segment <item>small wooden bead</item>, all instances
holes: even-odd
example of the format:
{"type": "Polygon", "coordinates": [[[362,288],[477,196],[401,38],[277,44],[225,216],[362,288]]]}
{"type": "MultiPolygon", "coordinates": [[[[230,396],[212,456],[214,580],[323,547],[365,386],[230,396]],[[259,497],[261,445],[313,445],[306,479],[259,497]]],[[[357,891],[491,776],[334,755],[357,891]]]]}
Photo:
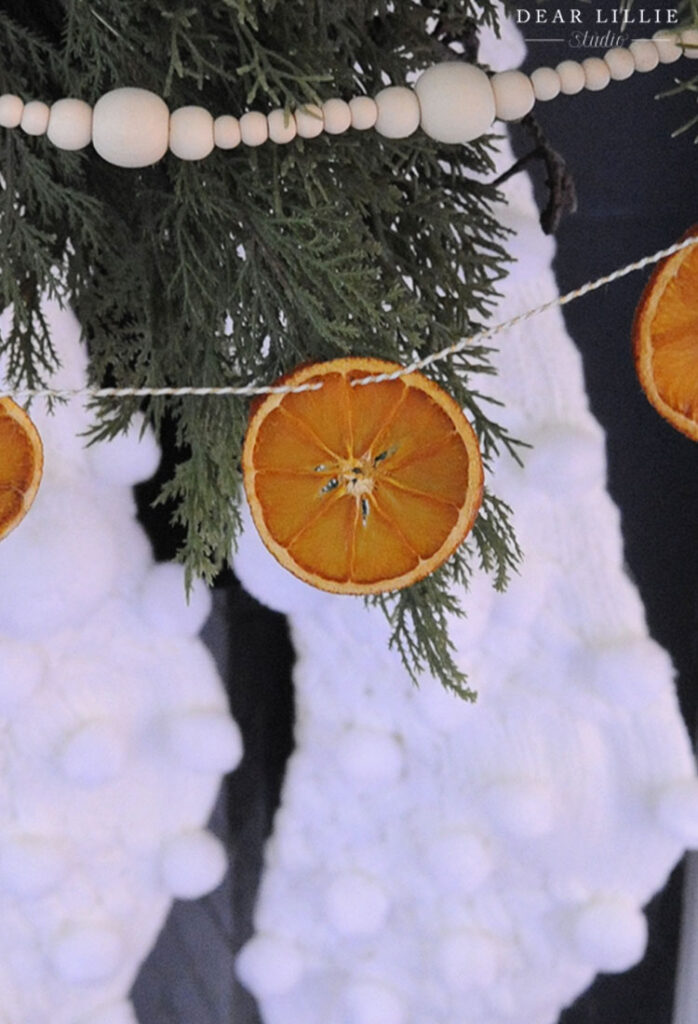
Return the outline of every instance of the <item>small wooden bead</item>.
{"type": "Polygon", "coordinates": [[[214,136],[215,147],[225,150],[235,149],[241,143],[241,135],[239,122],[237,118],[230,115],[221,115],[214,120],[213,130],[214,136]]]}
{"type": "Polygon", "coordinates": [[[278,144],[286,144],[293,140],[297,134],[297,127],[295,118],[291,112],[281,108],[279,108],[271,111],[267,118],[269,134],[270,140],[278,144]]]}
{"type": "Polygon", "coordinates": [[[239,120],[242,143],[250,147],[256,147],[261,145],[267,141],[269,136],[269,128],[267,118],[264,114],[258,111],[249,111],[241,116],[239,120]]]}
{"type": "Polygon", "coordinates": [[[357,130],[366,130],[374,127],[378,116],[378,108],[376,102],[372,97],[364,96],[358,96],[351,99],[349,102],[351,117],[351,127],[357,130]]]}
{"type": "Polygon", "coordinates": [[[324,129],[324,120],[322,109],[318,106],[314,104],[307,104],[296,110],[294,115],[297,127],[297,132],[299,137],[307,139],[314,138],[321,134],[324,129]]]}
{"type": "Polygon", "coordinates": [[[375,98],[378,110],[378,115],[374,130],[386,138],[395,139],[408,137],[416,131],[420,123],[420,106],[417,96],[413,90],[403,86],[389,86],[378,93],[375,98]]]}
{"type": "Polygon", "coordinates": [[[174,155],[183,160],[192,161],[203,159],[211,153],[214,147],[213,117],[204,107],[189,105],[177,109],[173,111],[170,118],[169,149],[174,155]]]}
{"type": "Polygon", "coordinates": [[[9,128],[15,128],[20,125],[24,108],[24,104],[20,97],[12,94],[5,94],[0,97],[0,127],[9,128]]]}
{"type": "Polygon", "coordinates": [[[116,166],[134,168],[152,165],[162,158],[167,151],[169,142],[169,111],[164,101],[157,95],[147,90],[133,87],[123,87],[111,91],[102,96],[95,105],[93,112],[92,144],[101,157],[116,166]]]}
{"type": "Polygon", "coordinates": [[[605,88],[609,83],[611,79],[611,74],[608,65],[602,58],[594,57],[590,57],[581,61],[585,76],[585,88],[590,91],[599,91],[605,88]]]}
{"type": "Polygon", "coordinates": [[[573,95],[581,91],[585,85],[585,75],[581,64],[572,60],[563,60],[556,68],[561,80],[561,93],[568,95],[573,95]]]}
{"type": "Polygon", "coordinates": [[[653,35],[652,39],[657,47],[658,52],[659,62],[665,64],[672,63],[680,58],[682,54],[682,50],[678,42],[678,33],[665,29],[657,32],[653,35]]]}
{"type": "Polygon", "coordinates": [[[698,59],[698,29],[687,29],[680,32],[680,41],[683,48],[683,55],[690,59],[698,59]]]}
{"type": "Polygon", "coordinates": [[[548,101],[557,97],[561,90],[561,82],[559,74],[553,68],[547,67],[540,67],[532,72],[530,78],[536,100],[541,101],[548,101]]]}
{"type": "Polygon", "coordinates": [[[501,120],[508,121],[519,120],[530,112],[535,102],[535,95],[530,80],[526,74],[517,70],[511,70],[494,74],[490,81],[494,96],[496,117],[501,120]]]}
{"type": "Polygon", "coordinates": [[[659,62],[659,56],[657,46],[650,40],[642,40],[638,39],[633,41],[629,47],[630,52],[634,59],[636,71],[643,73],[648,72],[655,69],[659,62]]]}
{"type": "Polygon", "coordinates": [[[495,117],[495,101],[490,79],[480,68],[462,61],[450,61],[434,65],[424,71],[418,79],[415,86],[421,112],[420,122],[423,132],[437,141],[447,143],[464,143],[479,138],[489,130],[495,117]]]}
{"type": "Polygon", "coordinates": [[[323,112],[325,132],[332,135],[343,134],[351,125],[351,111],[348,103],[341,99],[337,98],[332,98],[323,103],[323,112]]]}
{"type": "Polygon", "coordinates": [[[27,134],[31,136],[39,136],[45,134],[48,126],[50,113],[50,109],[47,104],[35,100],[25,104],[20,123],[21,129],[27,134]]]}
{"type": "Polygon", "coordinates": [[[621,47],[615,47],[606,52],[603,59],[608,66],[610,73],[612,79],[620,81],[629,78],[635,71],[635,62],[633,57],[629,50],[621,47]]]}
{"type": "Polygon", "coordinates": [[[69,151],[79,150],[90,144],[92,133],[92,108],[82,100],[70,98],[65,98],[55,102],[51,107],[47,133],[48,140],[58,148],[69,151]]]}

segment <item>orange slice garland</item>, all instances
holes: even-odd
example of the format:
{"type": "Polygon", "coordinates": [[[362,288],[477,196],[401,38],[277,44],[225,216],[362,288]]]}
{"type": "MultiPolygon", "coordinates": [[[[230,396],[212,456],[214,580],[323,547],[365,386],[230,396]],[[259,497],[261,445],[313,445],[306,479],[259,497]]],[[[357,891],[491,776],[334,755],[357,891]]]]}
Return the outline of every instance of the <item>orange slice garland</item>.
{"type": "MultiPolygon", "coordinates": [[[[633,345],[636,370],[642,387],[649,401],[660,414],[677,429],[694,440],[698,440],[698,244],[678,251],[658,264],[645,287],[636,311],[633,326],[633,345]]],[[[698,236],[698,224],[686,232],[685,238],[698,236]]]]}
{"type": "Polygon", "coordinates": [[[10,398],[0,398],[0,540],[13,530],[24,517],[33,501],[40,483],[43,467],[43,451],[40,437],[33,423],[25,411],[10,398]]]}
{"type": "Polygon", "coordinates": [[[453,553],[474,524],[482,499],[483,470],[477,437],[457,403],[435,383],[416,371],[390,381],[352,386],[352,380],[399,370],[397,363],[356,356],[301,367],[278,382],[290,388],[321,381],[319,390],[267,395],[253,406],[243,451],[244,483],[253,519],[265,545],[284,567],[306,582],[324,590],[346,594],[369,594],[404,588],[431,573],[453,553]]]}

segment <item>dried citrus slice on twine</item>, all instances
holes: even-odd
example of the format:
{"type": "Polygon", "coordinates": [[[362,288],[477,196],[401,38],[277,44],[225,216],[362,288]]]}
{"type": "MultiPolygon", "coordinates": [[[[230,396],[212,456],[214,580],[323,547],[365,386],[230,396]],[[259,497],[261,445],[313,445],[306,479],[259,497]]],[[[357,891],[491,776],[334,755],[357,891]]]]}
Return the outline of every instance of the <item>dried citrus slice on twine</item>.
{"type": "Polygon", "coordinates": [[[475,521],[482,498],[483,470],[477,437],[457,403],[433,381],[414,371],[392,380],[355,386],[356,379],[400,370],[396,363],[356,357],[303,366],[281,380],[289,388],[321,381],[319,390],[268,395],[253,406],[243,451],[244,482],[253,519],[266,546],[284,566],[307,583],[335,593],[366,594],[399,589],[420,580],[443,563],[461,543],[475,521]]]}
{"type": "Polygon", "coordinates": [[[4,538],[23,518],[34,500],[41,478],[43,466],[43,451],[40,437],[28,414],[10,398],[0,398],[0,539],[4,538]]]}
{"type": "MultiPolygon", "coordinates": [[[[658,264],[645,287],[636,311],[633,326],[633,342],[636,371],[647,398],[657,411],[677,429],[693,439],[698,441],[698,244],[675,252],[658,264]]],[[[687,232],[684,238],[698,236],[698,224],[687,232]]]]}

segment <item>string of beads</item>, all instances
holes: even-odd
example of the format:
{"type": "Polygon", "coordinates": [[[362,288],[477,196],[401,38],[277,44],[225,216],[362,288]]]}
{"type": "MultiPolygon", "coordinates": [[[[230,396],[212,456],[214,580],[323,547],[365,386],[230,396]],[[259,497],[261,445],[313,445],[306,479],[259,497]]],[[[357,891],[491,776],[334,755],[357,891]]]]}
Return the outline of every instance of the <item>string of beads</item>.
{"type": "Polygon", "coordinates": [[[45,135],[56,148],[75,151],[92,144],[99,155],[112,164],[130,169],[153,165],[169,151],[182,160],[193,161],[204,159],[216,148],[229,151],[242,144],[253,148],[269,141],[282,145],[298,137],[310,140],[324,132],[336,136],[351,128],[361,131],[371,129],[390,139],[406,138],[419,128],[436,141],[453,144],[471,142],[489,131],[495,120],[516,121],[527,115],[537,101],[550,101],[560,94],[572,95],[584,89],[598,92],[611,82],[653,70],[660,63],[671,63],[683,56],[698,59],[698,28],[677,33],[664,29],[649,39],[636,39],[627,48],[613,47],[601,57],[589,57],[579,62],[565,59],[555,67],[540,67],[529,76],[515,69],[489,75],[476,66],[457,60],[434,65],[422,73],[412,88],[396,85],[383,88],[374,98],[362,94],[349,100],[330,98],[321,105],[307,104],[295,110],[249,111],[238,117],[226,114],[215,117],[202,106],[188,105],[170,112],[164,100],[151,91],[135,87],[117,88],[100,97],[93,107],[79,98],[62,98],[50,105],[35,99],[26,101],[14,94],[0,95],[0,127],[20,129],[30,136],[45,135]]]}

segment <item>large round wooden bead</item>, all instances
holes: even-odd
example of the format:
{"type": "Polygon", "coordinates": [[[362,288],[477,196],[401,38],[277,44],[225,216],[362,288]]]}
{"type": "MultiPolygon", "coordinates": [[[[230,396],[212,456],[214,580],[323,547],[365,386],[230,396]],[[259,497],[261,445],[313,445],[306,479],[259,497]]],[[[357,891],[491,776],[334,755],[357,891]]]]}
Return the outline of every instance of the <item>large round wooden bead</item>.
{"type": "Polygon", "coordinates": [[[652,40],[657,47],[659,59],[660,63],[672,63],[680,58],[682,54],[682,50],[678,43],[678,35],[675,31],[664,29],[658,31],[653,35],[652,40]]]}
{"type": "Polygon", "coordinates": [[[411,89],[401,86],[390,86],[380,91],[375,97],[378,113],[375,129],[379,134],[387,138],[393,139],[406,138],[415,132],[420,123],[420,105],[416,95],[411,89]]]}
{"type": "Polygon", "coordinates": [[[268,140],[269,134],[269,128],[267,118],[264,114],[259,111],[248,111],[239,118],[242,143],[250,147],[256,147],[262,145],[268,140]]]}
{"type": "Polygon", "coordinates": [[[50,142],[58,148],[69,151],[80,150],[89,144],[92,133],[92,108],[85,102],[79,99],[71,98],[65,98],[57,101],[51,106],[47,132],[47,136],[50,142]]]}
{"type": "Polygon", "coordinates": [[[561,79],[561,93],[568,95],[573,95],[579,92],[584,88],[586,81],[584,71],[580,63],[572,60],[564,60],[555,67],[561,79]]]}
{"type": "Polygon", "coordinates": [[[0,98],[0,127],[9,128],[15,128],[19,126],[21,122],[24,107],[24,103],[20,97],[13,94],[3,94],[0,98]]]}
{"type": "Polygon", "coordinates": [[[296,122],[298,136],[307,139],[314,138],[321,134],[324,129],[324,120],[322,108],[314,104],[306,104],[295,111],[294,115],[296,122]]]}
{"type": "Polygon", "coordinates": [[[27,134],[31,136],[39,136],[45,134],[48,126],[50,111],[48,105],[38,100],[34,100],[25,104],[22,114],[20,125],[21,129],[27,134]]]}
{"type": "Polygon", "coordinates": [[[464,143],[479,138],[490,129],[495,117],[495,98],[489,78],[481,69],[461,61],[452,61],[435,65],[424,71],[417,81],[415,87],[421,111],[420,123],[423,131],[437,141],[447,143],[464,143]]]}
{"type": "Polygon", "coordinates": [[[659,55],[657,47],[651,40],[645,40],[637,39],[632,42],[629,47],[630,52],[634,59],[636,71],[643,73],[651,71],[655,69],[659,62],[659,55]]]}
{"type": "Polygon", "coordinates": [[[539,67],[532,72],[530,78],[536,100],[541,101],[549,101],[557,97],[561,90],[561,84],[560,77],[554,69],[549,67],[539,67]]]}
{"type": "Polygon", "coordinates": [[[378,108],[374,99],[364,95],[353,97],[349,102],[349,106],[351,114],[351,127],[357,130],[365,130],[373,128],[376,123],[378,115],[378,108]]]}
{"type": "Polygon", "coordinates": [[[157,95],[147,90],[133,87],[124,87],[108,92],[96,102],[93,112],[92,143],[95,149],[103,159],[117,166],[131,168],[145,167],[154,164],[164,156],[168,149],[169,137],[169,111],[164,101],[157,95]]]}
{"type": "Polygon", "coordinates": [[[535,102],[535,96],[532,84],[528,76],[519,70],[510,70],[494,74],[490,81],[495,101],[495,115],[497,119],[508,121],[519,120],[529,113],[535,102]]]}
{"type": "Polygon", "coordinates": [[[635,62],[632,55],[629,50],[621,47],[614,47],[605,53],[603,60],[608,66],[612,80],[624,80],[630,77],[635,71],[635,62]]]}
{"type": "Polygon", "coordinates": [[[690,59],[698,59],[698,29],[687,29],[680,32],[680,41],[683,48],[683,55],[690,59]]]}
{"type": "Polygon", "coordinates": [[[599,91],[605,88],[609,83],[611,79],[611,73],[608,65],[602,58],[594,57],[588,57],[582,61],[582,66],[585,76],[585,88],[590,91],[599,91]]]}
{"type": "Polygon", "coordinates": [[[238,119],[231,115],[221,115],[214,120],[214,141],[216,147],[225,150],[235,149],[241,143],[241,133],[238,119]]]}
{"type": "Polygon", "coordinates": [[[291,112],[282,108],[278,108],[271,111],[267,116],[269,139],[273,142],[279,144],[285,144],[290,142],[297,136],[297,127],[295,118],[291,112]]]}
{"type": "Polygon", "coordinates": [[[327,134],[335,135],[344,133],[351,126],[351,111],[348,103],[340,98],[332,98],[323,103],[324,129],[327,134]]]}
{"type": "Polygon", "coordinates": [[[211,153],[214,147],[214,124],[212,115],[203,106],[189,105],[176,109],[170,116],[169,148],[172,153],[179,158],[188,161],[194,161],[203,159],[211,153]]]}

